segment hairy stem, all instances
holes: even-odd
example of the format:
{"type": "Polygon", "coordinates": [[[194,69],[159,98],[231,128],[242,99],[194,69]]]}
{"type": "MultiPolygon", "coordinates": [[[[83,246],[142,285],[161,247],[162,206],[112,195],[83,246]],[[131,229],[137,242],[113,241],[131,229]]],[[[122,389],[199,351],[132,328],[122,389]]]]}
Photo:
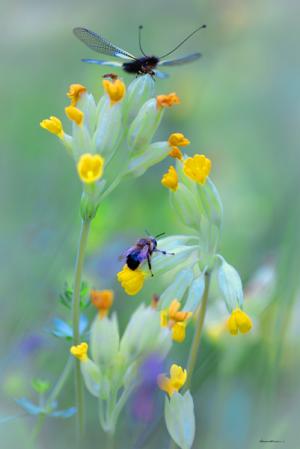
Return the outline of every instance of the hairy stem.
{"type": "MultiPolygon", "coordinates": [[[[74,287],[72,305],[72,317],[73,339],[73,344],[77,346],[80,342],[80,333],[79,329],[80,315],[80,294],[81,280],[84,261],[84,257],[86,248],[90,225],[90,221],[84,221],[82,222],[75,268],[74,283],[74,287]]],[[[80,368],[80,361],[76,359],[75,362],[75,385],[76,407],[77,411],[76,415],[77,421],[76,425],[77,431],[77,441],[81,442],[84,431],[84,396],[83,383],[80,368]]]]}

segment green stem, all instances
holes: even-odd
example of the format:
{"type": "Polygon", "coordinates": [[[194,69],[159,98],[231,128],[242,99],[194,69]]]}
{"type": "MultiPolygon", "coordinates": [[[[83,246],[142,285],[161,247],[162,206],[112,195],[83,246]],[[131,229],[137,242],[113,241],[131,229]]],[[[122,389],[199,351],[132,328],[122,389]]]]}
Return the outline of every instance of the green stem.
{"type": "MultiPolygon", "coordinates": [[[[72,317],[73,339],[73,344],[77,346],[80,342],[79,322],[80,320],[80,295],[81,279],[84,261],[84,257],[86,248],[90,225],[90,221],[87,220],[82,222],[75,268],[73,297],[72,304],[72,317]]],[[[77,423],[77,437],[78,445],[82,439],[84,431],[84,393],[83,384],[80,367],[80,361],[76,359],[75,362],[75,384],[76,406],[77,411],[76,415],[77,423]]]]}
{"type": "MultiPolygon", "coordinates": [[[[198,318],[191,348],[189,354],[187,366],[187,380],[183,391],[186,391],[190,388],[193,374],[196,365],[203,327],[206,313],[208,298],[210,282],[211,274],[208,270],[205,273],[205,286],[202,298],[200,310],[198,314],[198,318]]],[[[176,449],[177,447],[176,443],[172,439],[170,443],[169,449],[176,449]]]]}
{"type": "Polygon", "coordinates": [[[187,368],[187,381],[184,389],[185,391],[189,389],[191,385],[193,373],[196,365],[198,354],[202,333],[207,306],[209,289],[210,283],[210,279],[211,275],[209,271],[205,271],[205,286],[202,298],[200,310],[198,314],[198,318],[195,331],[193,340],[188,359],[187,368]]]}

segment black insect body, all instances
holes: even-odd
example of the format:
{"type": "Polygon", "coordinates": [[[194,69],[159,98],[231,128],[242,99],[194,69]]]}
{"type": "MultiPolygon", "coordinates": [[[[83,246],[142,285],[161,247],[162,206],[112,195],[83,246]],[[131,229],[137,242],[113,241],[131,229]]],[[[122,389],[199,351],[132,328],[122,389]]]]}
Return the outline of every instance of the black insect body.
{"type": "Polygon", "coordinates": [[[159,252],[165,255],[169,254],[170,255],[174,255],[174,253],[168,253],[165,251],[157,249],[157,238],[164,234],[160,234],[155,237],[151,237],[151,236],[139,239],[134,246],[130,247],[121,257],[126,258],[126,263],[129,268],[134,271],[138,268],[141,263],[147,260],[148,266],[152,276],[153,276],[152,269],[151,261],[151,257],[154,252],[159,252]]]}
{"type": "Polygon", "coordinates": [[[127,60],[125,62],[109,61],[94,59],[82,59],[83,62],[105,66],[122,68],[126,72],[131,74],[142,75],[147,74],[161,78],[165,78],[169,76],[165,73],[157,70],[157,67],[164,66],[171,66],[180,65],[194,61],[201,57],[201,53],[195,53],[173,60],[161,60],[165,57],[168,56],[176,50],[193,35],[202,28],[207,26],[203,25],[196,29],[171,51],[160,57],[146,55],[143,50],[141,44],[141,32],[142,26],[139,27],[139,45],[143,56],[138,58],[121,48],[116,46],[106,39],[99,35],[85,28],[78,27],[73,30],[75,36],[91,49],[101,54],[107,55],[127,60]]]}

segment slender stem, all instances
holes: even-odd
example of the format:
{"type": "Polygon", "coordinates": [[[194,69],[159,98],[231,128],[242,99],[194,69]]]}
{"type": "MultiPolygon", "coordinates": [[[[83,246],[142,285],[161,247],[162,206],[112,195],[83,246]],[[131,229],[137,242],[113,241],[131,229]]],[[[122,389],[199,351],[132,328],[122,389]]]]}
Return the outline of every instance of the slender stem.
{"type": "MultiPolygon", "coordinates": [[[[72,305],[72,317],[73,339],[73,344],[77,346],[80,342],[79,322],[80,320],[80,295],[81,279],[84,261],[85,250],[86,248],[90,225],[90,221],[84,221],[82,222],[75,268],[74,283],[74,287],[72,305]]],[[[84,396],[83,383],[80,368],[80,361],[76,359],[75,362],[75,382],[76,404],[77,411],[76,415],[77,421],[77,435],[78,445],[82,438],[84,431],[84,396]]]]}
{"type": "Polygon", "coordinates": [[[185,391],[189,389],[191,385],[193,373],[196,365],[201,338],[207,306],[209,289],[210,283],[210,279],[211,275],[209,271],[205,271],[205,286],[203,294],[202,299],[200,310],[198,314],[198,318],[195,331],[193,340],[188,359],[187,368],[187,381],[184,389],[185,391]]]}
{"type": "MultiPolygon", "coordinates": [[[[205,273],[205,286],[202,298],[200,310],[198,314],[198,318],[193,340],[191,348],[189,354],[187,366],[187,380],[183,391],[186,391],[190,388],[193,374],[196,365],[201,338],[207,306],[209,290],[211,274],[208,270],[205,273]]],[[[177,447],[176,443],[172,439],[170,443],[169,449],[176,449],[177,447]]]]}
{"type": "Polygon", "coordinates": [[[65,383],[69,376],[71,369],[73,361],[74,360],[70,357],[69,357],[66,363],[64,368],[54,386],[52,391],[49,396],[46,402],[46,407],[51,405],[55,400],[60,393],[65,383]]]}

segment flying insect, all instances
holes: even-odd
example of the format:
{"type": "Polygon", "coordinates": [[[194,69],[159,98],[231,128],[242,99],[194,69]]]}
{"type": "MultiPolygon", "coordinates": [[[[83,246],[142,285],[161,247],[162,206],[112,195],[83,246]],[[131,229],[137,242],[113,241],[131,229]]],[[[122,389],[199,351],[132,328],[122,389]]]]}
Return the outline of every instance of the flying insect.
{"type": "Polygon", "coordinates": [[[159,57],[155,56],[148,56],[143,50],[141,43],[141,31],[143,27],[139,25],[139,46],[142,56],[140,57],[136,57],[121,48],[114,45],[108,40],[94,32],[82,27],[77,27],[73,29],[74,35],[88,47],[98,53],[126,60],[125,62],[109,61],[94,59],[83,59],[80,61],[88,63],[111,67],[117,67],[121,68],[126,72],[132,74],[141,75],[148,74],[162,79],[168,77],[168,74],[156,69],[157,67],[174,66],[193,62],[201,57],[201,53],[194,53],[172,60],[161,60],[168,56],[178,49],[181,45],[193,36],[197,32],[201,29],[206,28],[206,25],[202,25],[191,33],[172,50],[159,57]]]}
{"type": "Polygon", "coordinates": [[[168,253],[163,250],[159,250],[157,247],[157,239],[166,233],[162,233],[155,236],[156,237],[150,236],[141,238],[120,257],[122,258],[126,258],[126,263],[129,268],[134,271],[139,267],[141,263],[147,260],[148,266],[152,277],[153,275],[152,270],[151,257],[155,251],[165,255],[174,255],[174,253],[168,253]]]}

